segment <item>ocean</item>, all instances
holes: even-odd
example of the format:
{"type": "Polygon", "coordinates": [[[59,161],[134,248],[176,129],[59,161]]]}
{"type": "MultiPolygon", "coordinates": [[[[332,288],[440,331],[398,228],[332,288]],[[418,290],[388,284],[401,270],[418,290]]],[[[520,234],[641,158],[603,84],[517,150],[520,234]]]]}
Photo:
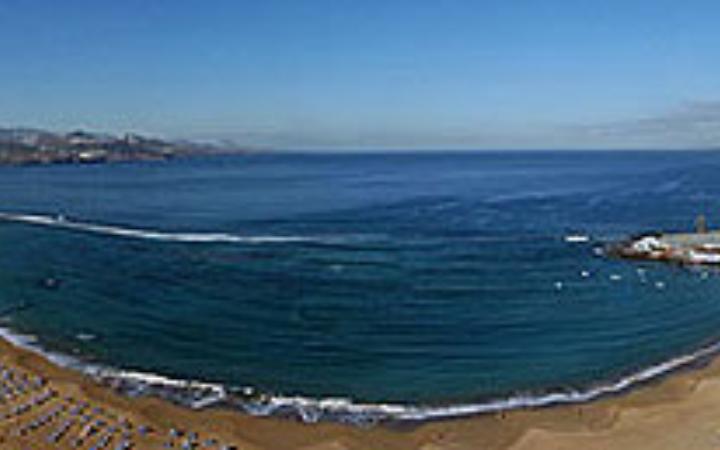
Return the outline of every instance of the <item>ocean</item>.
{"type": "Polygon", "coordinates": [[[164,163],[0,168],[0,311],[6,335],[50,354],[54,359],[100,377],[122,380],[128,395],[156,394],[197,406],[219,403],[252,414],[297,415],[308,421],[418,420],[472,414],[506,408],[589,400],[624,390],[715,353],[720,339],[720,278],[714,270],[615,260],[601,254],[606,243],[645,231],[692,229],[696,215],[706,213],[710,227],[720,225],[720,152],[628,152],[516,151],[343,154],[255,154],[226,157],[180,159],[164,163]]]}

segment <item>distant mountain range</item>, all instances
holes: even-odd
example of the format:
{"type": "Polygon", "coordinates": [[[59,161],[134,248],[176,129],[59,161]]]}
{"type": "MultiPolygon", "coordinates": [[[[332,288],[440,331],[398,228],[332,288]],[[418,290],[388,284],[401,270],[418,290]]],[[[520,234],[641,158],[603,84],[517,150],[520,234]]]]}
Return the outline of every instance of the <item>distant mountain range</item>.
{"type": "Polygon", "coordinates": [[[130,133],[120,136],[102,133],[95,133],[79,130],[67,133],[59,133],[36,129],[24,128],[0,128],[0,164],[11,165],[87,163],[99,163],[144,160],[165,160],[177,157],[204,154],[221,154],[242,152],[242,150],[227,144],[199,143],[188,141],[170,141],[130,133]]]}

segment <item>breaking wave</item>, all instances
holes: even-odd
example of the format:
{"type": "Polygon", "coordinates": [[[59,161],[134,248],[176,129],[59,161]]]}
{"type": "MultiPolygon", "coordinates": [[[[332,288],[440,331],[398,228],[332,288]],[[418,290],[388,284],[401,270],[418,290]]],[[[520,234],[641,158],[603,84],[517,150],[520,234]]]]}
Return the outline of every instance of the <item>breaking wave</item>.
{"type": "Polygon", "coordinates": [[[179,232],[179,233],[137,229],[101,224],[96,224],[70,220],[62,216],[56,216],[29,214],[22,214],[0,213],[0,220],[11,222],[17,222],[35,225],[52,227],[118,237],[159,241],[189,243],[245,243],[249,244],[315,242],[322,241],[322,238],[318,238],[298,236],[276,236],[272,235],[262,236],[245,236],[226,233],[195,233],[179,232]]]}
{"type": "Polygon", "coordinates": [[[341,397],[315,398],[296,396],[273,395],[259,392],[252,387],[229,387],[222,384],[196,380],[178,379],[147,372],[124,370],[97,364],[85,363],[74,357],[47,351],[39,343],[35,336],[16,333],[8,328],[0,328],[0,336],[15,345],[41,355],[57,365],[79,371],[125,395],[132,397],[151,396],[161,398],[192,409],[200,409],[210,407],[225,407],[255,416],[273,416],[297,418],[307,423],[316,423],[322,421],[339,422],[357,425],[368,425],[385,422],[417,422],[464,417],[524,408],[536,408],[558,405],[584,403],[603,397],[624,392],[634,387],[711,357],[720,353],[720,341],[690,354],[683,355],[644,369],[614,381],[586,389],[570,389],[538,394],[520,394],[498,399],[479,402],[450,405],[419,405],[396,403],[362,403],[341,397]]]}

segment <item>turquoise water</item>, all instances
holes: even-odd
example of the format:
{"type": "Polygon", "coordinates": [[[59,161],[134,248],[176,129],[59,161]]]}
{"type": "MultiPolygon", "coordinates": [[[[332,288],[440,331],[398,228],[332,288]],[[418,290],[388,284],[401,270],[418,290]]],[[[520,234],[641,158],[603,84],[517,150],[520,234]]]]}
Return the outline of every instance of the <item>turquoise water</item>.
{"type": "Polygon", "coordinates": [[[107,166],[0,168],[0,226],[0,305],[8,328],[36,336],[43,348],[75,357],[85,363],[215,383],[229,388],[252,387],[225,400],[234,406],[255,413],[291,413],[297,410],[346,419],[365,414],[385,416],[452,414],[539,402],[586,400],[595,394],[622,388],[676,365],[657,366],[714,344],[720,336],[720,279],[712,272],[606,259],[595,250],[609,240],[652,229],[677,230],[690,228],[697,213],[707,213],[711,226],[720,207],[720,154],[692,152],[512,152],[373,155],[263,155],[107,166]],[[590,242],[566,242],[569,234],[589,235],[590,242]],[[346,401],[320,404],[313,401],[330,397],[346,401]]]}

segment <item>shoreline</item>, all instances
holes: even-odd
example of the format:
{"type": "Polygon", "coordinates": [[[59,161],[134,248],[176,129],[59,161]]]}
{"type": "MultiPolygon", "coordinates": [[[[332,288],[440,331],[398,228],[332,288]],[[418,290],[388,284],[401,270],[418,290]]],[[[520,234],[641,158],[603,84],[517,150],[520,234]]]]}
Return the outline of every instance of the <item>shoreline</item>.
{"type": "Polygon", "coordinates": [[[321,423],[339,424],[354,427],[417,427],[429,423],[469,419],[496,414],[505,415],[514,411],[580,406],[608,398],[620,397],[666,378],[707,364],[720,356],[720,340],[705,345],[695,350],[618,377],[581,388],[570,388],[492,398],[478,402],[438,404],[384,403],[363,403],[340,397],[309,397],[263,393],[251,386],[235,387],[199,379],[171,378],[162,374],[119,368],[100,363],[85,362],[79,357],[47,349],[35,335],[16,332],[8,327],[0,326],[0,337],[15,347],[35,354],[61,369],[74,372],[101,386],[109,387],[116,393],[127,398],[154,398],[193,411],[212,409],[253,417],[295,421],[310,425],[321,423]]]}
{"type": "MultiPolygon", "coordinates": [[[[155,448],[171,429],[196,430],[199,434],[245,449],[351,450],[372,448],[393,449],[466,449],[511,450],[580,448],[622,448],[643,449],[680,448],[716,448],[720,442],[720,360],[713,354],[702,360],[643,383],[630,390],[582,403],[510,410],[473,416],[428,421],[421,423],[391,423],[365,427],[325,422],[309,424],[285,418],[251,416],[221,408],[193,410],[153,397],[129,398],[75,370],[58,366],[36,351],[19,347],[2,337],[0,341],[0,363],[43,377],[61,396],[70,395],[130,420],[155,430],[152,436],[135,443],[137,448],[155,448]]],[[[9,434],[7,421],[0,421],[0,439],[13,450],[27,444],[26,437],[14,442],[9,434]]],[[[50,429],[41,432],[43,441],[50,429]]],[[[62,445],[50,448],[72,448],[62,445]]]]}

